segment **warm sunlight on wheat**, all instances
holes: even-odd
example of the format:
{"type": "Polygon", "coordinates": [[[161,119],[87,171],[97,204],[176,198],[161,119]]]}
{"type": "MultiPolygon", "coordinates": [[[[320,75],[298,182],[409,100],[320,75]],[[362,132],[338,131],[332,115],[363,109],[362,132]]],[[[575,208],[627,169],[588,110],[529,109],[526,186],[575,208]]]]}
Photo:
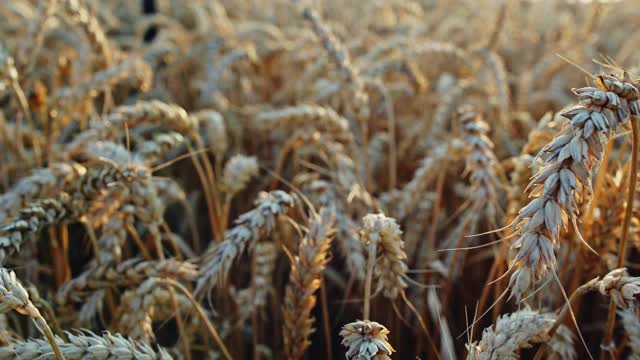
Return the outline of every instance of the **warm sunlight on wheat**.
{"type": "Polygon", "coordinates": [[[637,178],[640,147],[640,37],[640,2],[633,0],[0,0],[0,359],[124,359],[376,359],[640,359],[640,203],[637,178]]]}

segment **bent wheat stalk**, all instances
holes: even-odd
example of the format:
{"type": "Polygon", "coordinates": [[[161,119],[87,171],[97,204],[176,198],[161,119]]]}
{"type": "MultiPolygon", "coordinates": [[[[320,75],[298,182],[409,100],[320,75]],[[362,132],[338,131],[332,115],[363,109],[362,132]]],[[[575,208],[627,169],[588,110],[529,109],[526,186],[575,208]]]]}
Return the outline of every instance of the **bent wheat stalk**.
{"type": "Polygon", "coordinates": [[[47,323],[38,310],[31,301],[26,290],[18,280],[14,272],[0,267],[0,313],[4,314],[13,310],[17,312],[30,317],[34,322],[36,326],[46,337],[49,342],[57,360],[65,359],[51,330],[47,323]]]}
{"type": "MultiPolygon", "coordinates": [[[[634,205],[635,196],[637,184],[638,158],[638,153],[640,150],[640,128],[638,116],[635,114],[631,114],[632,136],[632,152],[631,165],[629,171],[629,177],[627,198],[626,205],[622,227],[622,233],[619,247],[619,251],[617,261],[617,269],[625,266],[628,244],[627,243],[634,205]]],[[[606,335],[602,342],[603,346],[603,354],[605,346],[612,341],[616,318],[616,305],[612,298],[609,307],[606,335]]]]}

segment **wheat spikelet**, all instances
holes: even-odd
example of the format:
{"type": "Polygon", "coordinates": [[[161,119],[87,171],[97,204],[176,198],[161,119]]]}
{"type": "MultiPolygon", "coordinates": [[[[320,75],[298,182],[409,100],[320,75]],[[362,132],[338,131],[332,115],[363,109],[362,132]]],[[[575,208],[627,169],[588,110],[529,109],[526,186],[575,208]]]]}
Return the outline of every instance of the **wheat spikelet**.
{"type": "MultiPolygon", "coordinates": [[[[405,220],[404,238],[407,245],[406,252],[409,254],[415,254],[422,246],[423,234],[427,233],[428,224],[421,221],[424,215],[432,212],[436,203],[437,198],[435,192],[426,192],[420,196],[420,199],[417,203],[415,212],[405,220]]],[[[425,251],[419,253],[421,257],[423,254],[427,255],[430,251],[429,249],[421,248],[425,251]]],[[[389,211],[390,214],[395,214],[398,210],[389,211]]]]}
{"type": "Polygon", "coordinates": [[[6,257],[15,251],[19,251],[22,243],[31,239],[35,239],[39,232],[47,226],[55,225],[71,219],[77,216],[77,210],[71,203],[71,199],[69,195],[65,193],[61,193],[57,197],[39,200],[30,203],[25,207],[20,209],[18,215],[9,222],[0,226],[0,263],[5,261],[6,257]]]}
{"type": "MultiPolygon", "coordinates": [[[[69,191],[71,196],[77,200],[92,200],[111,186],[117,184],[131,186],[131,184],[138,182],[147,182],[151,175],[150,169],[144,165],[133,163],[128,166],[123,166],[114,161],[102,157],[98,157],[91,162],[82,176],[76,179],[71,183],[69,191]]],[[[115,155],[120,158],[121,156],[115,155]]]]}
{"type": "Polygon", "coordinates": [[[221,51],[223,51],[225,44],[224,38],[220,37],[215,37],[206,43],[203,56],[207,59],[205,67],[203,70],[206,80],[202,82],[200,97],[200,102],[206,103],[212,96],[215,90],[214,86],[217,86],[216,78],[221,75],[213,71],[216,63],[216,59],[221,51]]]}
{"type": "Polygon", "coordinates": [[[172,178],[154,177],[151,178],[152,185],[156,190],[159,197],[164,204],[165,208],[172,204],[177,203],[186,204],[188,195],[182,185],[172,178]]]}
{"type": "Polygon", "coordinates": [[[353,140],[353,136],[350,131],[348,121],[337,113],[331,108],[314,105],[300,105],[269,111],[262,111],[256,115],[256,119],[260,127],[270,130],[280,127],[293,127],[297,128],[306,127],[315,127],[325,131],[335,137],[335,139],[349,142],[353,140]]]}
{"type": "Polygon", "coordinates": [[[11,311],[16,311],[24,315],[26,315],[34,319],[41,317],[40,313],[36,307],[32,303],[26,290],[18,280],[14,272],[0,267],[0,292],[2,296],[0,302],[0,313],[5,314],[11,311]]]}
{"type": "Polygon", "coordinates": [[[463,49],[449,42],[438,42],[431,41],[413,46],[404,52],[406,57],[413,58],[419,58],[421,57],[430,59],[430,63],[436,63],[444,65],[438,68],[440,72],[450,72],[455,74],[459,77],[466,77],[470,75],[472,71],[472,67],[469,54],[463,49]]]}
{"type": "Polygon", "coordinates": [[[124,129],[125,125],[130,128],[143,124],[150,124],[163,126],[179,133],[190,137],[197,135],[198,125],[197,120],[189,115],[184,109],[177,105],[164,103],[156,100],[150,101],[139,101],[135,105],[118,107],[104,117],[103,121],[100,125],[96,125],[96,130],[103,132],[104,136],[118,132],[124,129]]]}
{"type": "Polygon", "coordinates": [[[489,93],[495,97],[495,101],[498,112],[498,119],[500,124],[506,125],[509,120],[509,111],[511,99],[511,95],[509,85],[508,73],[502,58],[499,54],[491,50],[480,51],[484,60],[484,65],[489,75],[489,79],[491,84],[489,93]]]}
{"type": "Polygon", "coordinates": [[[577,355],[574,344],[574,335],[570,329],[564,325],[560,325],[557,331],[551,338],[548,343],[550,350],[548,359],[555,360],[573,360],[577,359],[577,355]]]}
{"type": "Polygon", "coordinates": [[[327,209],[321,209],[319,215],[312,215],[308,232],[300,243],[298,254],[293,260],[289,277],[289,282],[285,291],[283,310],[284,323],[283,327],[285,352],[288,359],[301,359],[310,344],[309,337],[314,331],[312,326],[315,319],[311,316],[311,312],[315,306],[316,300],[314,293],[322,286],[323,278],[323,272],[329,260],[331,243],[333,239],[334,212],[327,209]]]}
{"type": "MultiPolygon", "coordinates": [[[[76,360],[129,359],[168,360],[173,358],[162,348],[156,353],[149,345],[128,339],[118,334],[112,335],[107,332],[101,335],[97,335],[87,330],[81,330],[74,333],[67,332],[68,342],[63,341],[59,336],[56,340],[65,359],[76,360]]],[[[0,347],[0,359],[7,360],[19,359],[26,360],[45,360],[54,358],[51,346],[46,340],[38,339],[30,339],[12,342],[11,347],[0,347]]]]}
{"type": "Polygon", "coordinates": [[[623,326],[626,334],[629,339],[629,346],[631,349],[631,353],[628,359],[633,359],[635,360],[640,359],[640,321],[636,313],[633,309],[624,309],[618,311],[618,315],[621,317],[623,326]]]}
{"type": "Polygon", "coordinates": [[[181,146],[185,140],[181,134],[176,132],[171,131],[169,132],[161,133],[154,135],[153,139],[142,143],[136,150],[136,154],[143,158],[148,163],[152,164],[157,162],[174,150],[181,146]]]}
{"type": "Polygon", "coordinates": [[[251,246],[261,238],[270,233],[275,225],[277,216],[286,212],[293,204],[293,198],[285,192],[276,190],[269,193],[264,193],[256,203],[256,208],[240,216],[235,222],[235,226],[227,231],[221,244],[211,244],[202,257],[196,291],[197,292],[214,287],[218,282],[226,277],[234,260],[242,253],[247,246],[251,246]]]}
{"type": "Polygon", "coordinates": [[[376,177],[376,175],[381,174],[386,170],[385,166],[388,162],[388,150],[390,147],[390,134],[385,132],[375,134],[369,141],[367,149],[367,163],[372,174],[376,177]]]}
{"type": "Polygon", "coordinates": [[[620,268],[612,271],[606,275],[599,281],[596,284],[598,291],[603,295],[609,296],[618,306],[626,308],[635,308],[638,303],[638,297],[640,294],[640,278],[629,276],[626,268],[620,268]]]}
{"type": "Polygon", "coordinates": [[[394,218],[387,217],[383,214],[368,214],[362,220],[362,230],[364,234],[363,241],[375,244],[377,251],[377,258],[374,270],[375,277],[377,280],[377,291],[382,291],[385,296],[391,299],[396,299],[401,292],[408,286],[406,281],[408,268],[406,261],[407,256],[404,250],[404,242],[401,238],[402,233],[394,218]]]}
{"type": "Polygon", "coordinates": [[[124,243],[127,237],[126,224],[132,222],[129,217],[124,216],[121,212],[116,212],[106,223],[103,227],[102,232],[98,240],[98,251],[97,258],[100,263],[108,264],[113,261],[120,261],[122,255],[122,251],[121,247],[124,243]]]}
{"type": "Polygon", "coordinates": [[[35,169],[30,175],[23,177],[10,189],[0,195],[0,223],[4,222],[8,217],[15,215],[17,210],[24,207],[30,202],[45,197],[52,196],[54,191],[58,189],[65,188],[73,181],[85,173],[86,169],[78,163],[54,163],[45,168],[35,169]]]}
{"type": "Polygon", "coordinates": [[[439,319],[440,324],[441,338],[440,345],[441,353],[445,354],[451,360],[456,360],[454,343],[448,323],[446,319],[442,319],[441,312],[442,306],[435,289],[429,289],[427,300],[427,303],[430,314],[433,319],[439,319]]]}
{"type": "Polygon", "coordinates": [[[376,322],[366,320],[362,321],[361,320],[344,325],[339,335],[343,337],[342,344],[349,348],[346,353],[346,359],[351,360],[390,360],[389,356],[395,351],[388,341],[386,336],[390,333],[384,326],[376,322]]]}
{"type": "Polygon", "coordinates": [[[38,310],[31,301],[27,291],[18,280],[14,272],[0,267],[0,313],[5,314],[11,311],[15,311],[31,318],[40,332],[45,335],[52,349],[52,353],[51,357],[58,360],[62,359],[59,348],[47,323],[38,310]]]}
{"type": "Polygon", "coordinates": [[[99,290],[94,292],[88,297],[84,301],[81,308],[78,311],[78,317],[75,322],[75,326],[78,327],[87,326],[84,324],[91,324],[95,323],[99,315],[103,313],[104,309],[105,298],[107,297],[107,290],[99,290]]]}
{"type": "Polygon", "coordinates": [[[497,173],[498,161],[493,151],[494,145],[487,135],[489,131],[489,125],[471,108],[465,107],[459,110],[459,121],[461,122],[463,135],[463,141],[471,147],[467,155],[465,173],[470,175],[469,176],[474,204],[474,211],[478,210],[483,212],[490,223],[495,221],[499,208],[498,200],[499,196],[500,181],[497,173]]]}
{"type": "Polygon", "coordinates": [[[172,278],[187,281],[194,281],[197,277],[197,267],[191,263],[170,258],[162,260],[145,261],[139,258],[131,258],[116,265],[108,264],[104,264],[98,265],[84,272],[68,282],[58,290],[57,298],[58,302],[62,303],[70,296],[77,293],[98,289],[117,286],[125,286],[129,287],[139,285],[149,278],[172,278]]]}
{"type": "Polygon", "coordinates": [[[150,86],[152,79],[152,71],[149,65],[143,60],[134,58],[123,62],[105,70],[95,73],[92,78],[85,82],[72,87],[59,89],[54,96],[52,101],[63,106],[71,106],[87,100],[93,99],[99,95],[103,89],[111,89],[117,85],[125,82],[133,87],[142,91],[147,91],[150,86]]]}
{"type": "Polygon", "coordinates": [[[203,110],[193,114],[198,121],[202,132],[201,136],[205,139],[205,141],[212,149],[217,158],[222,158],[229,147],[229,140],[227,135],[227,131],[224,119],[219,112],[212,110],[203,110]]]}
{"type": "Polygon", "coordinates": [[[222,181],[223,188],[228,194],[232,196],[244,190],[253,177],[257,175],[259,171],[257,158],[252,156],[239,155],[235,155],[230,159],[229,159],[225,165],[222,181]]]}
{"type": "Polygon", "coordinates": [[[81,1],[77,0],[63,0],[61,5],[64,10],[71,18],[73,20],[79,23],[90,40],[92,46],[96,48],[100,55],[101,62],[103,62],[105,66],[109,65],[112,55],[110,50],[110,46],[103,30],[96,17],[92,15],[86,7],[82,6],[81,1]]]}
{"type": "MultiPolygon", "coordinates": [[[[439,97],[438,105],[434,113],[431,126],[436,129],[430,135],[432,139],[440,137],[447,125],[453,117],[460,104],[463,103],[471,104],[474,96],[486,98],[486,93],[483,87],[474,80],[461,80],[439,97]]],[[[426,130],[419,133],[422,134],[426,134],[426,130]]]]}
{"type": "MultiPolygon", "coordinates": [[[[167,289],[161,286],[157,278],[148,278],[144,282],[134,289],[126,291],[122,296],[120,305],[119,328],[126,334],[132,338],[148,342],[156,338],[153,330],[152,325],[153,319],[167,319],[175,315],[171,299],[171,292],[167,289]]],[[[190,302],[183,294],[175,294],[178,311],[187,311],[192,307],[190,302]]]]}
{"type": "Polygon", "coordinates": [[[132,215],[144,225],[149,234],[156,244],[161,244],[162,236],[160,232],[160,228],[164,222],[164,216],[166,205],[160,201],[161,197],[158,195],[158,191],[153,182],[149,181],[137,182],[129,183],[128,186],[131,191],[130,201],[124,212],[132,215]]]}
{"type": "Polygon", "coordinates": [[[107,159],[112,161],[116,164],[124,166],[130,162],[138,163],[140,161],[136,157],[132,157],[132,155],[127,148],[120,144],[113,141],[97,141],[89,143],[83,150],[82,154],[86,156],[88,159],[100,161],[102,159],[107,159]]]}
{"type": "Polygon", "coordinates": [[[516,358],[516,352],[517,350],[531,346],[530,343],[547,342],[549,337],[547,333],[553,324],[556,315],[549,313],[541,313],[527,308],[507,315],[503,315],[496,321],[495,328],[489,327],[483,331],[482,338],[479,343],[473,343],[466,345],[469,352],[468,360],[486,360],[516,358]]]}
{"type": "Polygon", "coordinates": [[[330,58],[344,75],[348,83],[352,88],[357,115],[362,118],[368,117],[367,108],[369,102],[369,98],[364,88],[364,83],[360,76],[360,71],[352,62],[349,53],[340,40],[336,37],[328,26],[323,21],[319,14],[314,9],[306,7],[303,11],[304,18],[311,22],[313,31],[320,40],[323,46],[328,53],[330,58]]]}
{"type": "Polygon", "coordinates": [[[640,92],[632,83],[612,76],[601,75],[596,82],[597,88],[589,87],[574,90],[580,101],[579,105],[562,114],[567,120],[565,127],[553,140],[541,150],[541,154],[549,153],[546,164],[530,182],[527,189],[534,198],[529,204],[522,208],[514,223],[517,223],[515,237],[518,237],[511,247],[517,252],[511,266],[517,269],[511,276],[510,285],[515,296],[520,299],[531,283],[539,281],[555,263],[554,245],[557,245],[561,227],[568,226],[563,214],[572,222],[577,233],[578,199],[585,188],[591,194],[591,170],[601,159],[604,151],[603,144],[619,126],[627,121],[630,115],[639,113],[637,101],[640,97],[640,92]]]}
{"type": "Polygon", "coordinates": [[[324,207],[329,208],[333,206],[335,213],[335,225],[336,231],[335,240],[344,259],[350,276],[359,280],[363,280],[364,275],[362,270],[366,268],[365,250],[363,244],[358,237],[358,226],[348,215],[347,210],[338,199],[334,186],[326,180],[314,180],[304,186],[305,193],[309,193],[312,200],[318,199],[314,204],[317,204],[319,208],[324,207]]]}

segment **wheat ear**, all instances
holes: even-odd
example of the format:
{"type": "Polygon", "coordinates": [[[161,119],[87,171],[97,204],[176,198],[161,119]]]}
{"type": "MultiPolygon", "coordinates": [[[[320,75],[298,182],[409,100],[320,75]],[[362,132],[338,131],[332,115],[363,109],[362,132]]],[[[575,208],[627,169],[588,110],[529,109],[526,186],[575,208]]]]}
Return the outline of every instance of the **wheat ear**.
{"type": "Polygon", "coordinates": [[[315,331],[312,327],[314,319],[311,314],[316,302],[315,292],[322,286],[324,270],[330,258],[330,247],[333,239],[335,216],[333,211],[326,208],[321,210],[319,215],[311,215],[309,230],[300,243],[298,254],[292,261],[289,282],[285,291],[283,310],[284,323],[283,327],[285,352],[288,359],[302,359],[305,351],[310,345],[309,337],[315,331]]]}
{"type": "Polygon", "coordinates": [[[15,311],[22,314],[30,317],[34,322],[36,326],[46,337],[55,355],[55,359],[63,360],[64,358],[49,326],[38,310],[31,301],[26,290],[17,278],[14,272],[0,267],[0,313],[4,314],[11,311],[15,311]]]}

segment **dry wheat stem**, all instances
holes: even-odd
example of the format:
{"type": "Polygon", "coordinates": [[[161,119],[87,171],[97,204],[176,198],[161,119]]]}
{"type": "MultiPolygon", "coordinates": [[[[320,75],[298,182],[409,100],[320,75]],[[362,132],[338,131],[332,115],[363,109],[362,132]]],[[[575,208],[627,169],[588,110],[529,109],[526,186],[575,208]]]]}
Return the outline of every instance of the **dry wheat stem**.
{"type": "MultiPolygon", "coordinates": [[[[637,114],[632,114],[630,120],[632,128],[632,153],[630,170],[629,175],[629,185],[625,211],[622,227],[622,232],[617,261],[617,268],[622,268],[625,264],[628,245],[627,243],[631,218],[633,209],[637,184],[638,151],[640,153],[640,127],[637,114]]],[[[615,312],[616,306],[615,301],[611,300],[609,307],[606,336],[603,340],[603,349],[613,340],[613,333],[615,326],[616,316],[615,312]]],[[[601,354],[606,352],[603,350],[601,354]]]]}
{"type": "Polygon", "coordinates": [[[162,283],[166,283],[168,286],[172,286],[178,289],[191,303],[196,312],[201,320],[205,325],[209,333],[214,340],[219,349],[223,354],[226,360],[232,360],[233,358],[224,344],[218,332],[212,324],[206,315],[197,301],[193,297],[190,291],[181,284],[173,280],[169,279],[159,279],[158,281],[162,283]]]}

